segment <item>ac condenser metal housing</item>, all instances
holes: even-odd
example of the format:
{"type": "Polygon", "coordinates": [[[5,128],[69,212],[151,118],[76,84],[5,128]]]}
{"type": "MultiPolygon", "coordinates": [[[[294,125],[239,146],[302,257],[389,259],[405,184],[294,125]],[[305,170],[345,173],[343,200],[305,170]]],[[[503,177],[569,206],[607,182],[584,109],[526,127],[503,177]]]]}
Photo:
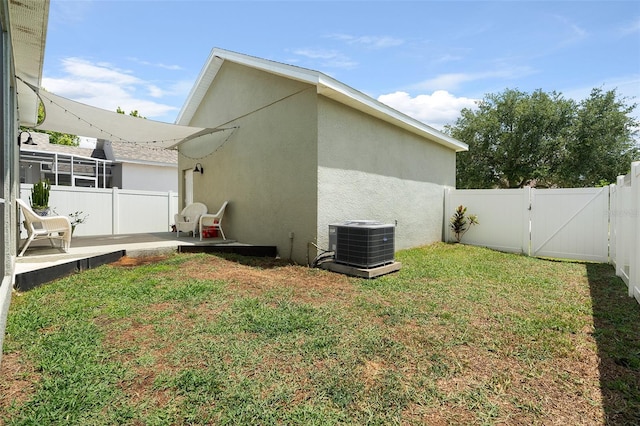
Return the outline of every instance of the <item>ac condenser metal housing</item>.
{"type": "Polygon", "coordinates": [[[353,220],[338,224],[329,225],[329,249],[334,252],[334,262],[367,269],[389,264],[394,262],[395,244],[395,226],[391,224],[383,224],[379,222],[368,220],[353,220]]]}

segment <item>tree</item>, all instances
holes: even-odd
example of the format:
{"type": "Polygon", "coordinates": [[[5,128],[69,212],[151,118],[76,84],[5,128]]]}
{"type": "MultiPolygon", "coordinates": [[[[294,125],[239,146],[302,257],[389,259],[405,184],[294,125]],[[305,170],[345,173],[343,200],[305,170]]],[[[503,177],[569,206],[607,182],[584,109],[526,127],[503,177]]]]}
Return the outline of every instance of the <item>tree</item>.
{"type": "Polygon", "coordinates": [[[619,99],[614,90],[604,92],[601,88],[596,88],[591,91],[591,95],[580,103],[572,130],[572,139],[573,143],[569,146],[567,159],[563,173],[563,182],[565,186],[579,187],[600,185],[604,182],[613,183],[618,175],[626,174],[632,161],[640,159],[640,153],[636,138],[640,123],[632,118],[631,115],[637,104],[627,105],[625,99],[619,99]]]}
{"type": "Polygon", "coordinates": [[[452,136],[468,144],[470,151],[457,154],[457,187],[462,188],[514,188],[532,185],[539,187],[564,186],[590,186],[603,180],[613,181],[617,175],[628,170],[631,160],[638,156],[634,127],[638,125],[629,115],[635,107],[626,105],[624,101],[617,98],[615,90],[607,92],[595,89],[587,100],[579,103],[564,98],[557,92],[546,93],[539,89],[530,94],[507,88],[503,93],[486,95],[478,104],[477,110],[464,109],[454,125],[446,127],[446,131],[452,136]]]}
{"type": "MultiPolygon", "coordinates": [[[[131,110],[129,114],[130,116],[142,118],[147,118],[142,116],[141,116],[138,111],[139,110],[131,110]]],[[[125,115],[125,111],[122,108],[118,106],[116,110],[117,113],[125,115]]]]}

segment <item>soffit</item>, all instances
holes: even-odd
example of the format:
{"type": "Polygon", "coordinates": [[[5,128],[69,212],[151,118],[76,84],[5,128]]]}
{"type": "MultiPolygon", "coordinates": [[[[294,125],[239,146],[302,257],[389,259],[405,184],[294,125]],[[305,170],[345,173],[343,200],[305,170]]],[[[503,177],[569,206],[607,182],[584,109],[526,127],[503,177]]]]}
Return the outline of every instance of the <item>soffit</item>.
{"type": "MultiPolygon", "coordinates": [[[[15,73],[22,81],[36,86],[40,85],[42,75],[49,9],[49,0],[29,1],[9,0],[9,15],[11,38],[14,61],[15,73]]],[[[38,111],[38,97],[22,83],[17,82],[19,116],[20,124],[29,127],[36,124],[38,111]]]]}

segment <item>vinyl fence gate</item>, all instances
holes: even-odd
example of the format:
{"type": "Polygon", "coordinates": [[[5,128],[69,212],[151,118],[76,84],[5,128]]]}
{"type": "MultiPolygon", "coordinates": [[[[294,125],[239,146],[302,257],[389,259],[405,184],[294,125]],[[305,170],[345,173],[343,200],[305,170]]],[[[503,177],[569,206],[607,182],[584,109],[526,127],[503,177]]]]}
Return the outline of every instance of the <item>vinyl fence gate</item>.
{"type": "MultiPolygon", "coordinates": [[[[449,190],[445,197],[445,212],[451,215],[458,205],[465,205],[468,213],[477,215],[480,224],[467,233],[463,238],[464,242],[474,245],[484,246],[503,251],[518,252],[533,256],[561,258],[600,262],[609,262],[609,187],[596,188],[548,189],[527,188],[498,190],[449,190]]],[[[451,241],[452,236],[449,230],[447,216],[447,240],[451,241]]]]}

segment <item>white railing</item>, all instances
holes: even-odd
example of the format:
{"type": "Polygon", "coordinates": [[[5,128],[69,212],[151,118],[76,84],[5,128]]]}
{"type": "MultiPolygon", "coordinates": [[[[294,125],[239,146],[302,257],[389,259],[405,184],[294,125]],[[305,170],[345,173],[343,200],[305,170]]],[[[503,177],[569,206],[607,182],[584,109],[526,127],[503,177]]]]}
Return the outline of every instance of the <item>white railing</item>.
{"type": "MultiPolygon", "coordinates": [[[[168,232],[173,222],[174,216],[178,211],[178,193],[170,191],[164,192],[120,189],[116,188],[86,188],[52,185],[49,202],[53,214],[68,215],[81,211],[80,217],[86,217],[86,221],[76,226],[73,236],[94,235],[111,235],[137,233],[168,232]]],[[[31,192],[32,184],[21,184],[21,199],[28,203],[31,192]]],[[[22,238],[26,235],[22,228],[22,238]]]]}
{"type": "Polygon", "coordinates": [[[617,275],[627,284],[629,296],[634,297],[640,302],[640,162],[634,162],[628,175],[618,177],[616,184],[611,185],[611,201],[610,205],[611,229],[611,237],[610,248],[611,263],[615,266],[617,275]]]}

